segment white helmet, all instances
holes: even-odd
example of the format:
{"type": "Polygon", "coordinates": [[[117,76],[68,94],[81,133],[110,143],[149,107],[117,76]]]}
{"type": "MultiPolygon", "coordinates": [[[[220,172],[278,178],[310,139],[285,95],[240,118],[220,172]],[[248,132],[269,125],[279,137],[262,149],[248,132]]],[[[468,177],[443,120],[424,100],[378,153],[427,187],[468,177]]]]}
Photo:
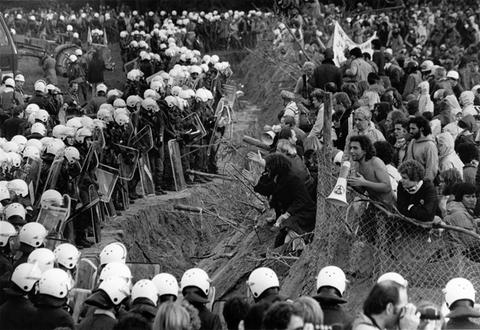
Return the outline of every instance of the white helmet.
{"type": "Polygon", "coordinates": [[[119,277],[123,279],[128,283],[131,284],[132,278],[131,270],[130,269],[125,263],[119,262],[111,262],[107,264],[106,264],[104,268],[102,270],[99,277],[99,281],[102,281],[109,277],[116,276],[114,277],[119,277]]]}
{"type": "Polygon", "coordinates": [[[59,139],[54,139],[50,141],[47,144],[45,152],[56,156],[60,155],[64,150],[65,149],[65,145],[63,141],[59,139]]]}
{"type": "Polygon", "coordinates": [[[41,277],[38,286],[38,290],[40,294],[43,294],[58,298],[65,298],[68,294],[72,287],[70,278],[68,273],[61,269],[55,268],[44,272],[41,277]]]}
{"type": "Polygon", "coordinates": [[[121,31],[120,34],[121,39],[122,38],[126,38],[128,36],[128,32],[126,31],[121,31]]]}
{"type": "Polygon", "coordinates": [[[100,265],[104,265],[113,262],[119,262],[126,263],[127,254],[127,250],[124,244],[123,244],[119,242],[113,242],[104,247],[101,252],[99,256],[100,258],[100,265]]]}
{"type": "Polygon", "coordinates": [[[250,275],[248,279],[247,284],[250,290],[254,297],[254,298],[258,298],[263,292],[270,288],[279,288],[279,282],[278,278],[276,274],[272,269],[265,267],[261,267],[254,270],[250,275]]]}
{"type": "Polygon", "coordinates": [[[68,127],[72,127],[76,129],[78,129],[82,127],[83,126],[80,118],[78,117],[73,117],[66,122],[66,126],[68,127]]]}
{"type": "Polygon", "coordinates": [[[105,292],[108,296],[114,305],[118,305],[127,298],[130,294],[130,288],[128,284],[122,279],[118,277],[110,277],[101,282],[98,288],[105,292]]]}
{"type": "Polygon", "coordinates": [[[75,136],[75,140],[80,143],[83,143],[86,137],[92,137],[93,135],[92,131],[89,128],[83,127],[79,129],[78,129],[75,136]]]}
{"type": "Polygon", "coordinates": [[[36,139],[29,139],[26,144],[26,147],[32,146],[37,148],[41,151],[43,148],[43,144],[40,140],[36,139]]]}
{"type": "Polygon", "coordinates": [[[155,90],[151,89],[146,89],[144,93],[144,99],[151,98],[155,100],[156,101],[160,99],[160,96],[155,90]]]}
{"type": "Polygon", "coordinates": [[[404,287],[407,287],[408,285],[408,281],[404,279],[404,277],[399,274],[395,272],[389,272],[382,275],[378,278],[377,283],[379,283],[385,281],[391,281],[395,282],[400,285],[404,287]]]}
{"type": "Polygon", "coordinates": [[[336,266],[327,266],[322,268],[318,274],[317,278],[316,287],[317,291],[322,287],[329,286],[327,287],[332,287],[338,290],[342,297],[344,293],[346,288],[347,279],[342,269],[336,266]]]}
{"type": "Polygon", "coordinates": [[[69,243],[62,243],[56,247],[54,251],[56,263],[68,269],[72,269],[76,267],[81,254],[77,248],[73,245],[69,243]]]}
{"type": "Polygon", "coordinates": [[[8,152],[7,155],[8,158],[11,166],[14,167],[20,167],[22,160],[22,156],[19,154],[15,152],[8,152]]]}
{"type": "Polygon", "coordinates": [[[131,291],[131,299],[133,303],[137,298],[145,298],[149,299],[156,307],[158,300],[158,295],[157,288],[154,283],[150,280],[146,279],[143,279],[136,282],[131,291]]]}
{"type": "Polygon", "coordinates": [[[14,88],[15,86],[15,80],[12,78],[7,78],[4,83],[5,86],[8,87],[14,88]]]}
{"type": "Polygon", "coordinates": [[[46,248],[40,248],[33,250],[28,257],[28,263],[34,264],[36,263],[40,269],[43,274],[46,271],[54,268],[55,256],[55,254],[50,250],[46,248]]]}
{"type": "Polygon", "coordinates": [[[78,59],[78,58],[75,54],[71,54],[69,57],[69,61],[73,63],[77,61],[78,59]]]}
{"type": "Polygon", "coordinates": [[[158,292],[158,296],[168,295],[172,295],[176,297],[178,297],[179,287],[178,283],[175,277],[172,275],[168,273],[162,273],[155,275],[153,279],[152,280],[156,287],[158,292]]]}
{"type": "MultiPolygon", "coordinates": [[[[93,119],[89,117],[84,115],[85,116],[80,117],[80,121],[81,121],[83,127],[92,130],[94,128],[94,124],[93,119]]],[[[70,128],[67,128],[67,132],[68,130],[70,128]]]]}
{"type": "Polygon", "coordinates": [[[26,211],[23,205],[19,203],[11,203],[5,207],[5,216],[7,220],[14,216],[18,216],[22,219],[25,220],[26,216],[26,211]]]}
{"type": "Polygon", "coordinates": [[[25,109],[25,114],[27,117],[31,114],[40,110],[40,108],[37,104],[33,103],[30,104],[29,103],[25,109]]]}
{"type": "Polygon", "coordinates": [[[27,245],[37,248],[41,246],[44,242],[48,234],[47,230],[45,228],[42,224],[35,222],[31,222],[24,225],[20,231],[19,236],[19,241],[27,245]]]}
{"type": "Polygon", "coordinates": [[[199,268],[191,268],[184,273],[181,279],[180,285],[182,291],[187,287],[196,287],[202,290],[202,291],[208,297],[210,286],[211,281],[207,273],[203,270],[199,268]]]}
{"type": "Polygon", "coordinates": [[[10,199],[10,194],[6,185],[0,185],[0,201],[7,199],[10,199]]]}
{"type": "Polygon", "coordinates": [[[10,237],[18,235],[17,234],[17,232],[15,228],[10,222],[6,221],[0,221],[0,247],[5,247],[8,243],[10,237]]]}
{"type": "Polygon", "coordinates": [[[128,115],[122,114],[118,114],[120,115],[115,116],[115,121],[119,126],[123,126],[129,123],[130,121],[130,119],[128,115]]]}
{"type": "Polygon", "coordinates": [[[51,189],[49,189],[44,192],[43,193],[40,200],[41,207],[45,207],[49,205],[56,205],[58,206],[63,204],[63,197],[57,190],[51,189]]]}
{"type": "Polygon", "coordinates": [[[47,130],[44,124],[40,123],[36,122],[38,123],[34,123],[31,128],[31,133],[34,134],[34,133],[39,134],[42,136],[46,136],[47,132],[47,130]]]}
{"type": "Polygon", "coordinates": [[[20,150],[23,150],[25,147],[27,142],[27,138],[25,136],[21,135],[14,135],[16,136],[12,137],[11,141],[17,143],[15,144],[19,145],[20,150]]]}
{"type": "Polygon", "coordinates": [[[25,292],[31,291],[37,281],[39,281],[42,275],[42,274],[39,268],[36,264],[22,263],[16,267],[12,274],[11,279],[12,282],[25,292]]]}
{"type": "Polygon", "coordinates": [[[61,139],[65,138],[65,130],[66,126],[61,124],[54,126],[52,130],[52,135],[54,138],[58,138],[61,139]]]}
{"type": "Polygon", "coordinates": [[[148,111],[155,112],[159,111],[159,107],[157,103],[154,99],[150,98],[147,98],[143,100],[141,105],[142,105],[143,108],[148,111]]]}
{"type": "Polygon", "coordinates": [[[473,303],[475,303],[475,294],[476,292],[474,288],[472,283],[468,280],[464,278],[453,278],[448,282],[443,290],[445,297],[445,301],[448,307],[451,307],[453,303],[459,300],[469,300],[473,303]]]}
{"type": "Polygon", "coordinates": [[[40,149],[32,145],[28,145],[30,146],[26,146],[22,154],[24,158],[40,159],[41,155],[41,153],[40,149]]]}
{"type": "Polygon", "coordinates": [[[118,98],[114,100],[113,105],[114,108],[125,108],[127,106],[125,101],[123,99],[119,98],[118,98]]]}
{"type": "Polygon", "coordinates": [[[14,179],[10,181],[9,181],[7,185],[8,190],[13,191],[14,193],[23,197],[26,197],[28,194],[28,186],[26,182],[24,180],[20,179],[14,179]]]}
{"type": "Polygon", "coordinates": [[[39,111],[34,112],[34,119],[37,120],[38,120],[44,123],[48,123],[47,122],[50,117],[49,113],[45,110],[43,109],[37,110],[39,111]]]}
{"type": "Polygon", "coordinates": [[[137,104],[142,102],[142,99],[137,95],[129,95],[126,101],[127,106],[130,107],[136,107],[137,104]]]}
{"type": "Polygon", "coordinates": [[[110,122],[113,121],[113,115],[111,110],[104,108],[100,108],[97,113],[97,118],[106,122],[110,122]]]}
{"type": "Polygon", "coordinates": [[[18,144],[13,141],[7,141],[2,145],[2,149],[6,152],[20,152],[18,144]]]}
{"type": "Polygon", "coordinates": [[[69,32],[73,31],[73,26],[69,24],[68,24],[66,28],[67,31],[69,32]]]}
{"type": "Polygon", "coordinates": [[[73,164],[78,161],[80,161],[80,154],[77,148],[73,147],[67,147],[64,152],[64,155],[67,160],[69,164],[73,164]]]}
{"type": "Polygon", "coordinates": [[[34,89],[35,91],[39,91],[43,93],[46,93],[46,85],[45,81],[41,80],[37,80],[34,85],[34,89]]]}

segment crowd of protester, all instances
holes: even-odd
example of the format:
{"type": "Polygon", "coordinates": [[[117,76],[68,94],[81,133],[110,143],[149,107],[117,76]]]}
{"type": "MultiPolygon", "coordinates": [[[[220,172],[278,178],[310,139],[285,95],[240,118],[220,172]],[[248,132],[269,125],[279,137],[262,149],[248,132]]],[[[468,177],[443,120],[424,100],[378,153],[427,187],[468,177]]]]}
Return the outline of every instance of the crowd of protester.
{"type": "MultiPolygon", "coordinates": [[[[310,16],[299,16],[297,9],[292,11],[290,24],[280,23],[274,31],[276,48],[300,46],[300,53],[313,44],[318,45],[317,61],[290,53],[290,58],[302,60],[302,70],[295,86],[280,95],[284,102],[284,108],[278,115],[278,122],[265,127],[272,154],[264,158],[255,153],[248,154],[250,159],[264,166],[266,172],[257,183],[257,191],[271,198],[271,205],[277,213],[271,223],[280,228],[277,245],[291,241],[312,231],[315,225],[315,209],[317,173],[314,152],[323,146],[325,93],[333,93],[333,102],[331,136],[338,164],[352,163],[347,186],[398,214],[422,222],[446,223],[478,233],[477,223],[479,208],[477,201],[480,175],[477,171],[479,160],[480,83],[478,69],[479,22],[478,4],[464,9],[461,4],[416,5],[390,12],[363,13],[346,18],[334,7],[325,7],[332,15],[319,15],[324,23],[333,18],[346,19],[346,26],[353,28],[353,39],[360,44],[376,32],[376,38],[371,42],[372,52],[363,52],[358,46],[343,50],[347,60],[336,64],[334,49],[327,47],[329,34],[317,33],[315,39],[307,41],[306,34],[311,24],[319,24],[310,16]],[[284,164],[276,158],[285,155],[290,161],[284,164]],[[300,28],[287,31],[287,25],[300,28]],[[284,195],[293,190],[299,193],[284,195]]],[[[375,203],[369,203],[367,209],[360,216],[360,230],[370,241],[374,239],[375,219],[379,213],[375,203]]],[[[447,233],[451,240],[473,251],[471,258],[477,262],[480,254],[478,241],[467,234],[447,233]]]]}

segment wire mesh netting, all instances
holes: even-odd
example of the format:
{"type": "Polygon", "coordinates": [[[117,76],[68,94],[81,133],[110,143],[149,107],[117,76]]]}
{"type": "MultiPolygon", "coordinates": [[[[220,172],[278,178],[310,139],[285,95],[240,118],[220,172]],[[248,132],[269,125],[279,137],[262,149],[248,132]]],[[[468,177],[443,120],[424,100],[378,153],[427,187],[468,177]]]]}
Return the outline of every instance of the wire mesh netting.
{"type": "Polygon", "coordinates": [[[390,212],[380,208],[364,197],[349,190],[347,199],[349,203],[349,207],[337,207],[325,200],[334,187],[339,171],[325,155],[320,155],[318,176],[319,184],[319,193],[318,200],[322,214],[317,214],[316,242],[322,242],[321,250],[326,254],[328,262],[342,267],[350,280],[346,298],[349,302],[347,310],[358,311],[369,290],[379,276],[386,272],[397,272],[409,281],[409,299],[415,303],[427,300],[441,305],[442,301],[442,289],[451,278],[464,277],[471,281],[477,290],[480,289],[480,241],[471,235],[454,230],[443,229],[430,223],[417,223],[413,220],[404,218],[394,210],[390,212]]]}

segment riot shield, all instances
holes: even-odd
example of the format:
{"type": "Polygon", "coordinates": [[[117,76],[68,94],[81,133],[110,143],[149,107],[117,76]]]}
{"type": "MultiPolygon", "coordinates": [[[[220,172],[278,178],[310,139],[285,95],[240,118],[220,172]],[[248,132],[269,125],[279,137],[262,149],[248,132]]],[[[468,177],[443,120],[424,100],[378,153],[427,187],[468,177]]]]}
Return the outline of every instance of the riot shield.
{"type": "Polygon", "coordinates": [[[101,201],[105,202],[109,202],[111,198],[116,182],[118,178],[118,170],[104,164],[99,164],[95,170],[97,181],[99,187],[98,189],[98,193],[101,201]]]}
{"type": "Polygon", "coordinates": [[[175,187],[176,191],[180,191],[186,188],[186,184],[184,176],[181,158],[180,148],[177,140],[172,139],[168,141],[168,147],[170,160],[171,164],[175,187]]]}
{"type": "Polygon", "coordinates": [[[138,59],[134,59],[124,64],[124,72],[128,73],[130,71],[138,66],[138,59]]]}
{"type": "Polygon", "coordinates": [[[129,181],[133,178],[137,165],[140,154],[138,150],[134,148],[122,145],[114,144],[120,149],[119,160],[119,178],[124,180],[129,181]]]}
{"type": "Polygon", "coordinates": [[[82,162],[81,171],[81,176],[82,176],[90,170],[98,167],[99,163],[98,152],[97,154],[96,149],[93,145],[89,147],[87,154],[83,163],[82,162]]]}
{"type": "MultiPolygon", "coordinates": [[[[53,248],[56,246],[55,241],[59,241],[63,239],[63,235],[68,219],[70,215],[71,199],[68,195],[64,195],[64,202],[62,206],[55,206],[51,205],[45,206],[40,208],[36,221],[41,224],[45,227],[48,233],[47,237],[51,243],[53,240],[53,248]]],[[[52,247],[49,243],[49,248],[52,247]]]]}
{"type": "Polygon", "coordinates": [[[236,95],[237,89],[235,86],[231,85],[224,84],[222,87],[222,90],[225,100],[230,108],[233,110],[236,99],[236,95]]]}
{"type": "Polygon", "coordinates": [[[140,178],[140,180],[144,196],[155,195],[155,185],[153,180],[153,176],[151,171],[148,153],[142,153],[138,161],[138,167],[140,178]]]}
{"type": "Polygon", "coordinates": [[[90,208],[89,213],[90,211],[90,217],[92,224],[92,230],[95,243],[100,243],[101,239],[101,225],[103,213],[101,212],[100,205],[100,200],[98,192],[94,185],[89,185],[89,201],[93,204],[90,208]]]}
{"type": "Polygon", "coordinates": [[[201,139],[207,135],[207,132],[204,127],[202,122],[199,117],[197,113],[190,113],[190,114],[183,118],[182,121],[185,122],[190,121],[192,124],[192,131],[187,133],[191,136],[190,142],[191,140],[191,143],[195,142],[201,139]]]}
{"type": "Polygon", "coordinates": [[[58,158],[54,160],[51,166],[48,174],[47,179],[43,188],[43,192],[44,192],[49,189],[55,189],[62,167],[63,161],[63,156],[62,158],[58,158]]]}
{"type": "Polygon", "coordinates": [[[98,271],[97,267],[91,259],[85,258],[81,258],[78,263],[75,281],[75,288],[90,290],[94,289],[98,271]]]}
{"type": "Polygon", "coordinates": [[[92,291],[90,290],[75,287],[70,291],[69,296],[69,300],[73,306],[73,310],[72,317],[76,325],[80,322],[80,312],[81,312],[84,305],[85,300],[91,295],[92,291]]]}
{"type": "Polygon", "coordinates": [[[103,130],[97,127],[93,130],[92,140],[92,144],[93,148],[97,153],[97,154],[101,155],[104,149],[105,149],[106,143],[104,135],[103,130]]]}
{"type": "Polygon", "coordinates": [[[146,153],[149,151],[153,148],[153,136],[152,131],[150,126],[145,126],[135,135],[133,136],[129,142],[130,146],[136,149],[141,153],[146,153]]]}

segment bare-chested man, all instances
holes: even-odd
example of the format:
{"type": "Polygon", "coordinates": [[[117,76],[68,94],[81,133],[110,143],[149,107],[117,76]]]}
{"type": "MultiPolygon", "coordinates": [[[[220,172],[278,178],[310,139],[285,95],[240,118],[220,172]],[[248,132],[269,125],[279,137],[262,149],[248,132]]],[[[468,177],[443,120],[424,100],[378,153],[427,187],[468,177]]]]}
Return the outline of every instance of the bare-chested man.
{"type": "MultiPolygon", "coordinates": [[[[385,165],[382,160],[375,156],[375,150],[371,141],[367,136],[361,135],[350,137],[349,148],[351,159],[356,162],[357,171],[352,176],[348,178],[348,185],[362,193],[366,191],[371,199],[379,201],[387,205],[394,205],[394,201],[389,176],[385,165]]],[[[371,202],[360,219],[360,230],[366,237],[369,242],[374,243],[376,236],[376,222],[381,213],[371,202]]]]}

